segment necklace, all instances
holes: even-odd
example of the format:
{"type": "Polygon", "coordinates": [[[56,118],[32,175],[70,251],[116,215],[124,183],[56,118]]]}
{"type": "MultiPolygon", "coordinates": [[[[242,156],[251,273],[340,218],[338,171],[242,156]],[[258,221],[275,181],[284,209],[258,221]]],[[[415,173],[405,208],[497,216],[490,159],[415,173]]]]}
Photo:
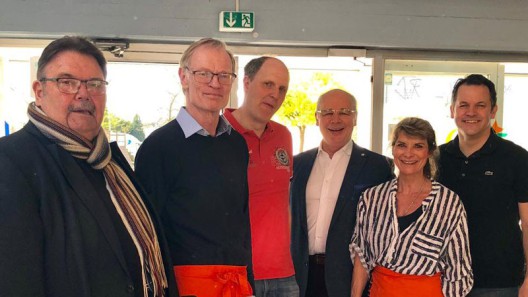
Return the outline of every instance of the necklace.
{"type": "Polygon", "coordinates": [[[423,189],[425,184],[428,182],[424,181],[421,185],[419,191],[414,193],[412,197],[411,203],[409,205],[401,215],[401,216],[405,216],[409,214],[410,209],[412,209],[412,208],[423,189]]]}

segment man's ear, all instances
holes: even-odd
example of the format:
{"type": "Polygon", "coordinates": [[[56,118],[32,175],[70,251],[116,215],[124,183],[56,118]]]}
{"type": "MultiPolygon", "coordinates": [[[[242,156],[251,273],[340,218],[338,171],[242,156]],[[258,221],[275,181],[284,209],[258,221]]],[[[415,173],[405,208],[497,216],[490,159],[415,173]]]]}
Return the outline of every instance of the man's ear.
{"type": "Polygon", "coordinates": [[[495,119],[496,114],[498,110],[498,105],[495,105],[491,110],[491,116],[490,114],[491,119],[495,119]]]}
{"type": "Polygon", "coordinates": [[[43,83],[37,80],[35,80],[32,85],[32,87],[35,97],[35,104],[40,107],[42,104],[43,97],[44,93],[43,87],[43,83]]]}
{"type": "Polygon", "coordinates": [[[248,76],[244,76],[243,82],[244,90],[245,94],[249,88],[249,83],[250,85],[251,80],[248,76]]]}
{"type": "Polygon", "coordinates": [[[179,68],[178,73],[182,87],[183,90],[187,90],[188,88],[188,76],[185,75],[185,69],[183,68],[179,68]]]}

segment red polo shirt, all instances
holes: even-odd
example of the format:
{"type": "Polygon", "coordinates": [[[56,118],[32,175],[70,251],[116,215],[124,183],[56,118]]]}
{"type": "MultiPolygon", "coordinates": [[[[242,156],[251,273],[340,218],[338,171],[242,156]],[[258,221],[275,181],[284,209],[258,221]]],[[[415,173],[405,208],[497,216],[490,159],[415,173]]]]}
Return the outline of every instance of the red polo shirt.
{"type": "Polygon", "coordinates": [[[234,128],[245,138],[249,151],[248,181],[249,187],[249,203],[252,245],[253,267],[255,280],[269,279],[289,277],[295,274],[290,251],[289,197],[289,182],[293,171],[292,141],[290,131],[284,126],[272,121],[268,123],[264,132],[260,138],[251,130],[244,129],[231,114],[234,109],[226,109],[224,115],[234,128]]]}

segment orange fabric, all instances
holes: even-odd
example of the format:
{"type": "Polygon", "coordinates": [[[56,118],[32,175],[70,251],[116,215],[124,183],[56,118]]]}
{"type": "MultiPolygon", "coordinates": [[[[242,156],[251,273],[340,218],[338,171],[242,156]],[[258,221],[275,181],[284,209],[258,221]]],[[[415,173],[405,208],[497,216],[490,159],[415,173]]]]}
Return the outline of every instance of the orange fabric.
{"type": "Polygon", "coordinates": [[[376,266],[373,271],[372,276],[372,285],[370,291],[370,297],[442,297],[444,296],[442,291],[441,274],[439,273],[432,276],[420,275],[409,275],[397,273],[384,267],[376,266]]]}
{"type": "Polygon", "coordinates": [[[251,296],[253,292],[247,278],[247,271],[245,266],[213,265],[179,265],[173,267],[180,296],[191,295],[199,297],[244,297],[251,296]]]}

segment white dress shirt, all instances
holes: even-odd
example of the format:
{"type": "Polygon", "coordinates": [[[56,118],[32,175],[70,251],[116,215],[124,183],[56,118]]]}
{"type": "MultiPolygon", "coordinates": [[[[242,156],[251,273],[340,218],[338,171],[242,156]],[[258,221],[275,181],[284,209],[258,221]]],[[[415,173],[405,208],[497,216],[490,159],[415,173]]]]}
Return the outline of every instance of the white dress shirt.
{"type": "Polygon", "coordinates": [[[306,207],[308,232],[309,250],[310,255],[325,253],[326,243],[329,228],[343,180],[350,158],[352,151],[353,143],[351,139],[350,142],[335,153],[332,158],[320,146],[309,178],[307,183],[306,194],[306,207]]]}

